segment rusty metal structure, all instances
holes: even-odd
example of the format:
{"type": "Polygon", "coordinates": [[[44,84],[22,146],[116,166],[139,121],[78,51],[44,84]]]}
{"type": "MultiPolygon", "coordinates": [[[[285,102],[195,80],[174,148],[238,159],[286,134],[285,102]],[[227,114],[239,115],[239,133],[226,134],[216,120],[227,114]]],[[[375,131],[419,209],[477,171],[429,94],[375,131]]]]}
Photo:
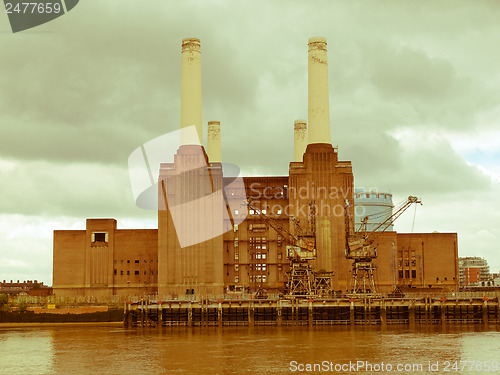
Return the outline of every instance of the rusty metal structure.
{"type": "MultiPolygon", "coordinates": [[[[349,225],[346,224],[346,258],[353,261],[351,273],[351,280],[349,294],[353,296],[362,295],[372,295],[377,293],[375,278],[375,266],[372,261],[377,258],[377,249],[373,244],[376,239],[383,233],[413,204],[422,204],[420,199],[410,195],[407,200],[399,204],[395,212],[371,231],[366,230],[369,219],[368,215],[365,217],[357,231],[353,233],[349,232],[349,225]]],[[[346,202],[346,214],[345,219],[347,224],[351,220],[351,216],[349,202],[346,202]]]]}

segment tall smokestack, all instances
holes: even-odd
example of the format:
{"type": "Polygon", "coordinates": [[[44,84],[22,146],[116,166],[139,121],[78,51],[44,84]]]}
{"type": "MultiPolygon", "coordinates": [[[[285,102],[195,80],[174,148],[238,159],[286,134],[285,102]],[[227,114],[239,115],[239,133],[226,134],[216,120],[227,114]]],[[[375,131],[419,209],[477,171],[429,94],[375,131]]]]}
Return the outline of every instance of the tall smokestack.
{"type": "MultiPolygon", "coordinates": [[[[182,42],[181,84],[181,129],[194,125],[197,131],[199,142],[195,139],[185,136],[181,140],[181,144],[203,144],[202,123],[202,104],[201,81],[201,65],[200,40],[196,38],[184,38],[182,42]]],[[[188,133],[184,132],[181,134],[185,135],[188,133]]]]}
{"type": "Polygon", "coordinates": [[[207,152],[210,162],[214,163],[221,162],[221,149],[220,126],[220,121],[209,121],[208,124],[207,148],[207,152]]]}
{"type": "Polygon", "coordinates": [[[308,104],[309,144],[318,143],[331,143],[330,129],[329,108],[328,74],[327,55],[327,45],[326,38],[320,37],[313,37],[309,39],[308,68],[308,104]]]}
{"type": "Polygon", "coordinates": [[[294,125],[294,161],[299,162],[303,160],[303,155],[306,149],[308,140],[307,133],[307,122],[304,120],[295,120],[294,125]]]}

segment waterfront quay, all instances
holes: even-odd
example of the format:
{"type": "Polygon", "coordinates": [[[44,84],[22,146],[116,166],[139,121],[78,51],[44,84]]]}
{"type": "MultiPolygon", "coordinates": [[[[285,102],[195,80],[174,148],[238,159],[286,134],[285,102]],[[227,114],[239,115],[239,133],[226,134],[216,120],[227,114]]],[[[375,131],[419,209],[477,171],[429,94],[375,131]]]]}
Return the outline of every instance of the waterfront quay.
{"type": "Polygon", "coordinates": [[[431,297],[415,298],[398,298],[369,297],[365,298],[347,298],[325,299],[299,298],[249,299],[227,300],[222,299],[164,300],[153,300],[127,301],[124,306],[124,328],[136,327],[189,326],[247,326],[270,325],[279,326],[312,325],[378,325],[401,324],[411,325],[418,324],[470,324],[495,325],[500,324],[500,314],[498,297],[442,298],[431,297]]]}

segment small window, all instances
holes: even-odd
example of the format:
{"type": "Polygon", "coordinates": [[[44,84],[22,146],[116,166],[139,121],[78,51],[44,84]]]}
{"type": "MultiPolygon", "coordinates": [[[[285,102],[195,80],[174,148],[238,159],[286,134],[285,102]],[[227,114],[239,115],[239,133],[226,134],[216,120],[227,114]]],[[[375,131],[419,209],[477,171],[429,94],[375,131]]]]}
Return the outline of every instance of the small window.
{"type": "Polygon", "coordinates": [[[114,269],[114,275],[117,275],[117,269],[114,269]]]}
{"type": "Polygon", "coordinates": [[[106,232],[93,232],[91,235],[91,241],[92,243],[99,242],[108,242],[108,233],[106,232]]]}
{"type": "Polygon", "coordinates": [[[122,258],[121,263],[122,265],[124,262],[122,258]]]}
{"type": "Polygon", "coordinates": [[[130,275],[130,271],[128,269],[127,274],[128,275],[130,275]]]}
{"type": "Polygon", "coordinates": [[[130,263],[130,260],[127,260],[127,263],[130,263]]]}
{"type": "Polygon", "coordinates": [[[417,270],[412,270],[412,278],[415,279],[417,278],[416,271],[417,270]]]}
{"type": "Polygon", "coordinates": [[[139,275],[139,271],[137,269],[135,272],[135,275],[139,275]]]}
{"type": "Polygon", "coordinates": [[[267,280],[267,276],[266,275],[262,275],[262,282],[266,282],[267,280]]]}

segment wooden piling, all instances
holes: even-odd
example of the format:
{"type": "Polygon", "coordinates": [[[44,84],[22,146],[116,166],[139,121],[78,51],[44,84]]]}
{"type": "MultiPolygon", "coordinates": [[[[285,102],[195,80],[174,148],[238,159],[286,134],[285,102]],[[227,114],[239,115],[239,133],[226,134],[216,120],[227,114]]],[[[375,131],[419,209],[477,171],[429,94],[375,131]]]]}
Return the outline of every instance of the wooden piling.
{"type": "Polygon", "coordinates": [[[223,321],[223,317],[222,302],[219,302],[218,306],[217,315],[218,326],[221,327],[222,327],[223,321]]]}
{"type": "Polygon", "coordinates": [[[313,303],[312,299],[309,300],[308,311],[308,322],[309,326],[312,326],[313,324],[314,316],[313,307],[313,303]]]}
{"type": "Polygon", "coordinates": [[[415,324],[415,306],[414,301],[411,301],[408,307],[408,309],[409,323],[411,328],[414,328],[415,324]]]}
{"type": "MultiPolygon", "coordinates": [[[[188,319],[187,324],[190,328],[193,324],[193,314],[192,303],[193,302],[189,301],[188,306],[188,319]]],[[[201,320],[203,323],[203,312],[201,315],[201,320]]],[[[201,324],[202,326],[202,323],[201,324]]]]}
{"type": "Polygon", "coordinates": [[[143,328],[144,326],[144,318],[145,320],[144,313],[144,301],[145,300],[141,299],[140,312],[140,324],[143,328]]]}
{"type": "Polygon", "coordinates": [[[441,301],[440,308],[441,319],[441,323],[444,324],[446,323],[446,308],[445,301],[441,301]]]}
{"type": "Polygon", "coordinates": [[[163,326],[163,314],[162,305],[160,302],[157,309],[157,316],[158,322],[157,327],[160,328],[163,326]]]}
{"type": "Polygon", "coordinates": [[[380,311],[380,319],[382,327],[384,328],[386,327],[387,319],[387,310],[386,306],[385,301],[383,301],[381,302],[380,311]]]}
{"type": "Polygon", "coordinates": [[[249,326],[253,327],[254,325],[254,316],[255,312],[254,307],[254,303],[252,300],[249,304],[248,313],[248,320],[249,326]]]}
{"type": "Polygon", "coordinates": [[[355,322],[355,312],[354,301],[351,300],[350,305],[350,325],[353,326],[354,326],[355,322]]]}
{"type": "Polygon", "coordinates": [[[486,299],[484,299],[482,307],[482,321],[484,325],[488,325],[488,300],[486,299]]]}

